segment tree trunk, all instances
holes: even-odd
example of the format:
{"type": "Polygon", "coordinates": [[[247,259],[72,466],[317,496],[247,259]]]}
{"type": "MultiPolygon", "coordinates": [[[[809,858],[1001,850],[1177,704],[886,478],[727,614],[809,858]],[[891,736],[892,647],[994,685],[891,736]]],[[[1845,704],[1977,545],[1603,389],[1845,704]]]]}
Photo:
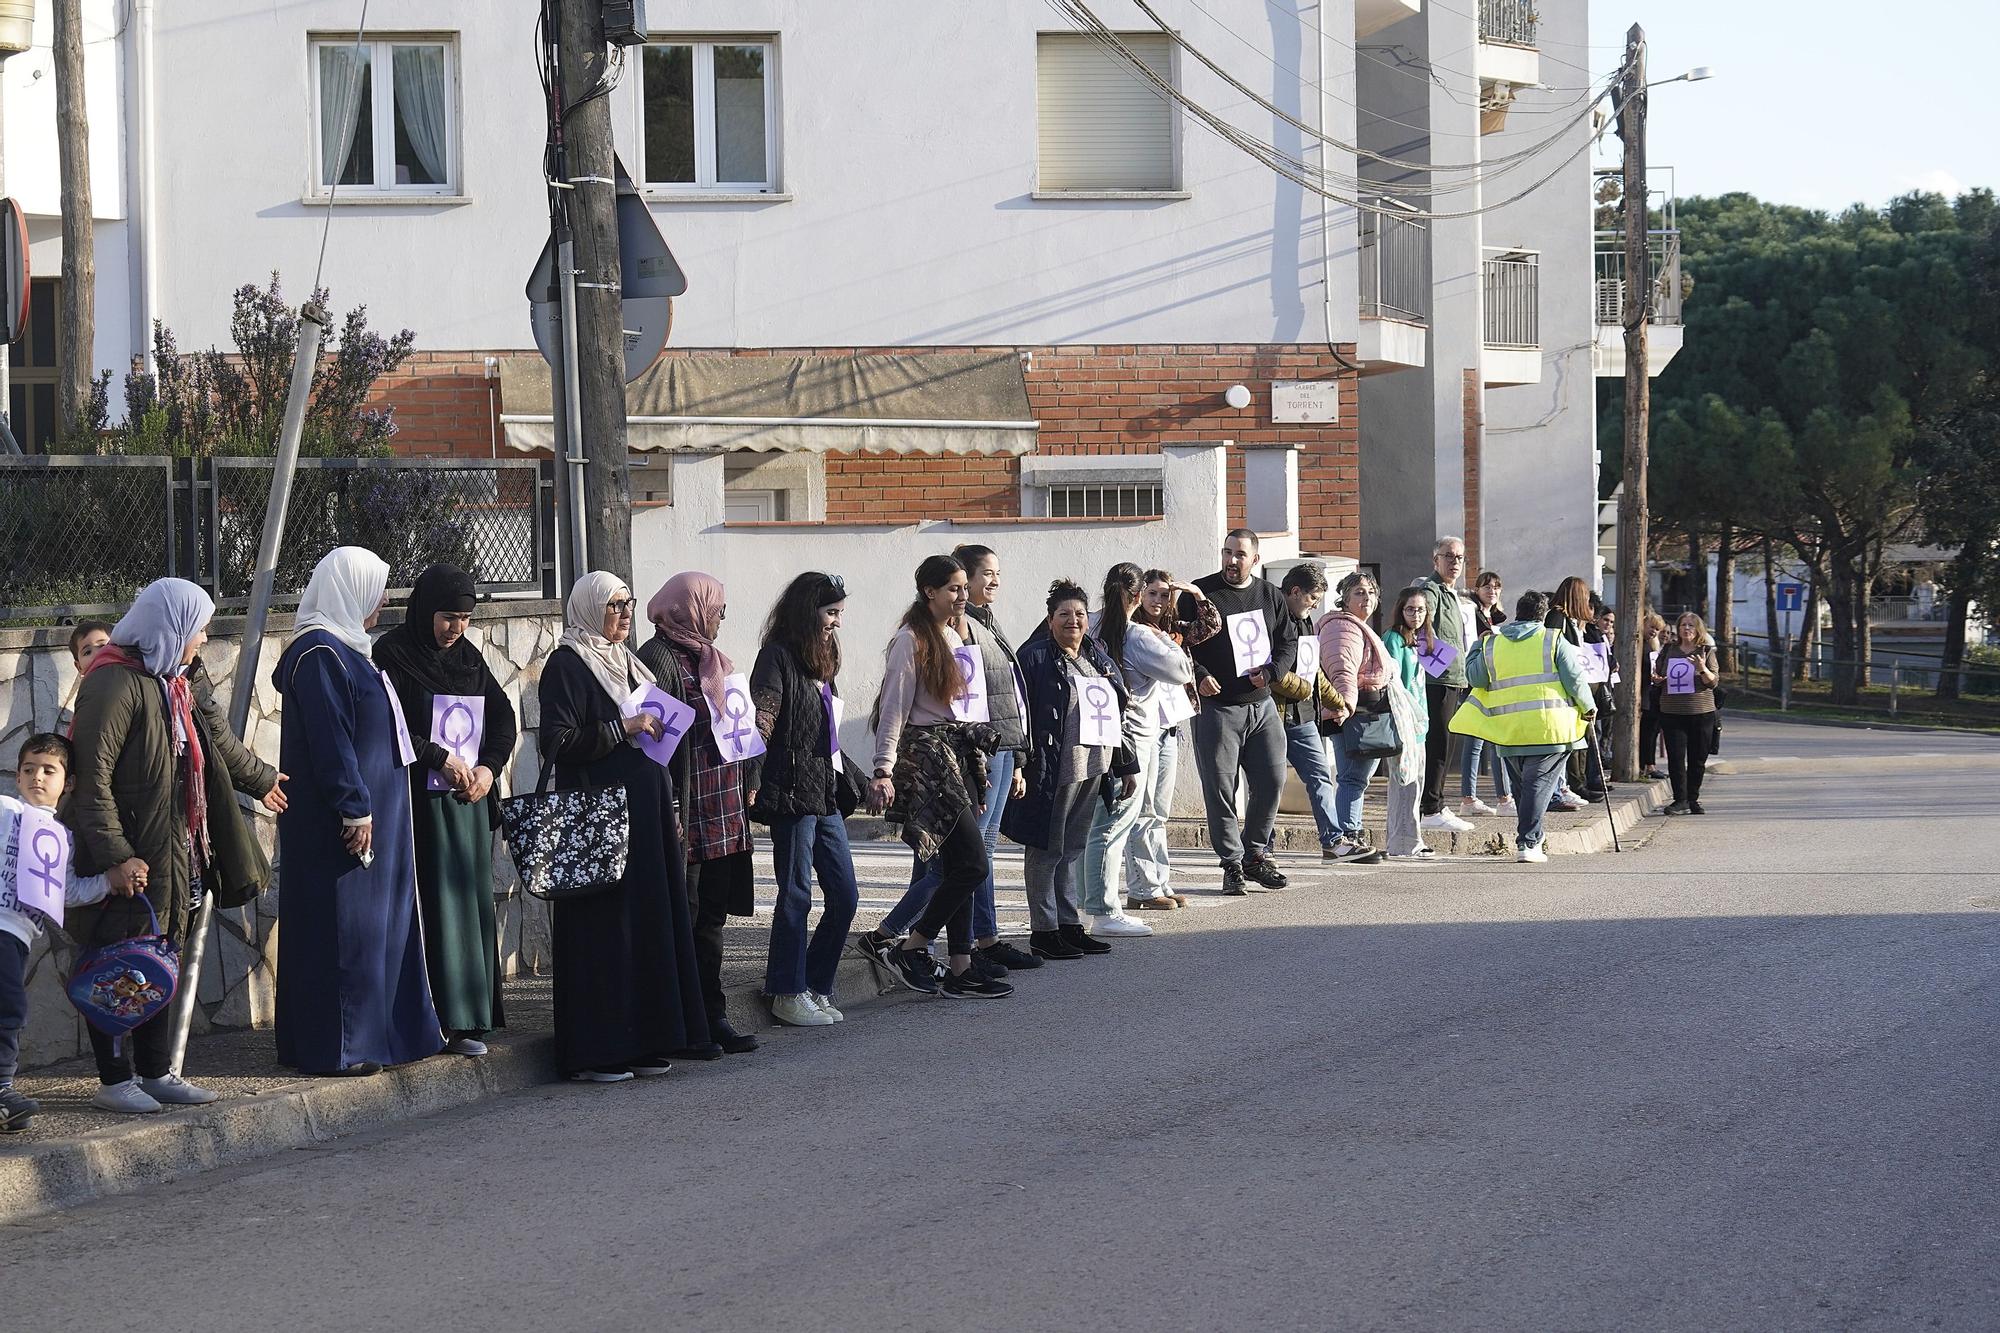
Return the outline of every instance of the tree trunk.
{"type": "Polygon", "coordinates": [[[1823,576],[1817,568],[1808,567],[1809,577],[1802,616],[1802,622],[1794,647],[1792,671],[1795,680],[1804,681],[1812,679],[1812,667],[1814,647],[1818,639],[1818,630],[1822,600],[1823,576]]]}
{"type": "Polygon", "coordinates": [[[63,254],[58,319],[57,438],[68,438],[82,425],[94,375],[94,246],[81,11],[82,0],[53,0],[54,67],[63,254]]]}
{"type": "Polygon", "coordinates": [[[1955,700],[1960,697],[1961,671],[1965,656],[1969,607],[1985,540],[1967,542],[1955,560],[1949,595],[1947,619],[1941,666],[1934,692],[1936,699],[1955,700]]]}
{"type": "Polygon", "coordinates": [[[1858,705],[1865,676],[1863,658],[1866,621],[1866,580],[1855,551],[1837,546],[1828,552],[1833,635],[1831,673],[1831,702],[1842,705],[1858,705]]]}
{"type": "Polygon", "coordinates": [[[1761,538],[1761,551],[1764,565],[1765,645],[1773,693],[1779,689],[1779,647],[1780,623],[1777,608],[1777,575],[1775,565],[1774,542],[1767,534],[1761,538]]]}
{"type": "Polygon", "coordinates": [[[1735,620],[1733,607],[1735,566],[1734,548],[1735,532],[1733,525],[1725,521],[1719,527],[1717,541],[1717,560],[1713,597],[1714,619],[1714,635],[1717,646],[1719,669],[1726,674],[1736,670],[1734,643],[1735,620]]]}
{"type": "Polygon", "coordinates": [[[1708,619],[1707,594],[1707,571],[1699,531],[1691,526],[1687,529],[1688,555],[1689,595],[1691,599],[1691,609],[1707,623],[1708,619]]]}

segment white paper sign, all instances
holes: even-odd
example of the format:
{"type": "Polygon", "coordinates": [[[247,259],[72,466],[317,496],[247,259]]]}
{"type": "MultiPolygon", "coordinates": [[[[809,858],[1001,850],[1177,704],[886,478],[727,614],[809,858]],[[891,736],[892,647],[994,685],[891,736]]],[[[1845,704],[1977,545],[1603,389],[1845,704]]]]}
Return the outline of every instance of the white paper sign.
{"type": "Polygon", "coordinates": [[[1587,643],[1582,645],[1583,680],[1590,684],[1606,684],[1611,681],[1613,674],[1610,658],[1610,645],[1602,642],[1587,643]]]}
{"type": "Polygon", "coordinates": [[[1157,714],[1159,724],[1163,729],[1172,727],[1195,716],[1196,708],[1185,689],[1178,686],[1167,686],[1159,691],[1157,714]]]}
{"type": "Polygon", "coordinates": [[[1232,646],[1234,665],[1238,675],[1244,676],[1272,662],[1272,650],[1263,611],[1249,611],[1230,615],[1226,620],[1226,630],[1232,646]]]}
{"type": "Polygon", "coordinates": [[[388,704],[394,727],[399,758],[398,765],[405,768],[415,762],[415,752],[400,701],[386,671],[378,671],[388,704]]]}
{"type": "Polygon", "coordinates": [[[722,688],[721,717],[713,719],[713,731],[720,753],[726,761],[741,762],[766,753],[766,745],[757,728],[755,710],[746,675],[741,672],[724,677],[722,688]]]}
{"type": "MultiPolygon", "coordinates": [[[[431,731],[432,740],[470,768],[476,767],[479,750],[483,740],[484,696],[464,696],[441,694],[433,696],[431,731]]],[[[427,777],[427,789],[435,793],[452,790],[450,780],[434,769],[427,777]]]]}
{"type": "Polygon", "coordinates": [[[1301,679],[1309,684],[1317,679],[1320,663],[1319,642],[1315,636],[1302,634],[1297,643],[1297,663],[1295,672],[1301,679]]]}
{"type": "Polygon", "coordinates": [[[972,644],[954,649],[952,655],[964,690],[950,701],[951,710],[957,721],[973,723],[990,721],[990,712],[982,654],[972,644]]]}
{"type": "Polygon", "coordinates": [[[1116,691],[1108,680],[1092,677],[1082,679],[1077,698],[1079,713],[1079,744],[1086,746],[1116,746],[1121,742],[1120,713],[1116,691]]]}
{"type": "Polygon", "coordinates": [[[1696,665],[1692,659],[1681,657],[1669,660],[1664,673],[1667,693],[1681,695],[1696,693],[1696,665]]]}
{"type": "Polygon", "coordinates": [[[1428,642],[1428,646],[1419,653],[1419,661],[1426,673],[1434,678],[1441,677],[1458,657],[1458,649],[1447,641],[1433,637],[1428,642]]]}
{"type": "Polygon", "coordinates": [[[41,913],[58,926],[63,923],[65,884],[71,849],[68,832],[51,811],[23,805],[17,823],[15,857],[16,871],[15,897],[22,908],[41,913]]]}
{"type": "Polygon", "coordinates": [[[669,766],[679,744],[696,719],[695,710],[654,683],[645,683],[636,688],[621,704],[621,715],[634,718],[643,712],[652,714],[661,720],[664,730],[660,737],[653,737],[642,732],[634,738],[636,746],[662,768],[669,766]]]}
{"type": "Polygon", "coordinates": [[[823,682],[820,687],[822,697],[828,716],[829,757],[840,756],[839,728],[844,712],[844,704],[841,698],[833,693],[830,683],[823,682]]]}

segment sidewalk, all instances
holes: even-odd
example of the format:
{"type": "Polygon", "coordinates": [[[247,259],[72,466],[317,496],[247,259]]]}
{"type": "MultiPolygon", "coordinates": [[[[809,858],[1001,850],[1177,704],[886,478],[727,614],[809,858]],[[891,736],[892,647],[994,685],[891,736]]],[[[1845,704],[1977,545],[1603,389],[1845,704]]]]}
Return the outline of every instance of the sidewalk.
{"type": "MultiPolygon", "coordinates": [[[[88,1059],[25,1071],[18,1083],[44,1107],[29,1130],[0,1138],[0,1223],[329,1140],[555,1081],[550,978],[528,977],[507,983],[503,998],[509,1027],[489,1038],[490,1055],[476,1060],[442,1054],[365,1079],[305,1078],[277,1065],[269,1030],[230,1030],[192,1040],[185,1066],[190,1078],[223,1094],[221,1102],[132,1118],[98,1111],[87,1105],[98,1084],[88,1059]]],[[[735,917],[725,935],[724,980],[733,1021],[740,1030],[766,1032],[774,1026],[760,995],[770,919],[735,917]]],[[[1313,853],[1286,864],[1299,889],[1310,892],[1343,875],[1405,872],[1398,866],[1322,867],[1310,820],[1287,819],[1280,831],[1280,851],[1313,853]]],[[[926,1002],[891,986],[867,963],[851,954],[842,960],[837,997],[847,1013],[881,1003],[926,1002]]],[[[1549,817],[1549,851],[1582,854],[1611,848],[1610,828],[1602,805],[1583,812],[1549,817]]],[[[1511,821],[1483,819],[1474,834],[1429,834],[1442,855],[1475,855],[1511,846],[1511,821]]],[[[1213,866],[1191,862],[1181,879],[1203,909],[1252,911],[1257,898],[1222,898],[1213,866]]],[[[1629,784],[1613,798],[1621,831],[1665,805],[1665,783],[1629,784]]],[[[906,852],[898,845],[856,841],[856,860],[907,874],[906,852]]],[[[857,931],[879,920],[889,899],[880,880],[865,884],[857,931]]],[[[1204,920],[1201,912],[1162,914],[1148,923],[1170,935],[1178,919],[1204,920]]],[[[1018,914],[1011,903],[1003,908],[1003,924],[1018,914]]],[[[857,819],[857,840],[871,831],[857,819]]]]}

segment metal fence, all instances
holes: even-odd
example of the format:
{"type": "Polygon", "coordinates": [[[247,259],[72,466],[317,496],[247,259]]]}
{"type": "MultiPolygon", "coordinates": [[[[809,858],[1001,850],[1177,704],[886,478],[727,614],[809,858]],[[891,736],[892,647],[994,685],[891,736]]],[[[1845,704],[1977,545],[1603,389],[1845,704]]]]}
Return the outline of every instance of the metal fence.
{"type": "MultiPolygon", "coordinates": [[[[1362,212],[1360,219],[1359,260],[1360,314],[1427,324],[1429,311],[1428,238],[1425,223],[1390,212],[1362,212]]],[[[1384,209],[1395,207],[1388,200],[1377,201],[1384,209]]]]}
{"type": "Polygon", "coordinates": [[[1481,0],[1479,7],[1479,32],[1482,40],[1531,47],[1536,45],[1538,18],[1533,0],[1481,0]]]}
{"type": "Polygon", "coordinates": [[[1539,255],[1531,251],[1509,250],[1489,250],[1482,266],[1482,281],[1484,305],[1484,341],[1487,346],[1522,349],[1539,347],[1539,255]]]}
{"type": "MultiPolygon", "coordinates": [[[[1648,233],[1651,293],[1650,323],[1676,325],[1682,322],[1682,284],[1680,264],[1680,237],[1677,230],[1655,230],[1648,233]]],[[[1594,293],[1597,325],[1623,326],[1626,292],[1623,232],[1602,230],[1596,234],[1594,293]]]]}
{"type": "MultiPolygon", "coordinates": [[[[42,620],[114,613],[145,583],[169,574],[206,586],[224,611],[247,607],[274,465],[270,458],[37,457],[0,462],[0,620],[42,620]]],[[[405,589],[428,563],[448,562],[466,569],[487,596],[555,596],[552,463],[535,460],[301,459],[295,476],[275,584],[278,602],[295,602],[324,552],[343,543],[366,546],[390,562],[392,588],[405,589]]]]}

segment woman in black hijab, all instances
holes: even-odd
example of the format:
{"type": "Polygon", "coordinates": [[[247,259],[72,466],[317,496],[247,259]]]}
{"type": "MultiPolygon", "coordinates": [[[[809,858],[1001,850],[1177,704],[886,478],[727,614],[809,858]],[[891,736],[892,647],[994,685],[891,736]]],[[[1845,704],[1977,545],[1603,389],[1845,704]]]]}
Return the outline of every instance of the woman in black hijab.
{"type": "Polygon", "coordinates": [[[417,758],[409,768],[416,872],[428,974],[440,1024],[450,1039],[447,1050],[472,1057],[487,1052],[481,1037],[504,1024],[501,1004],[492,867],[492,840],[499,821],[495,779],[507,763],[516,742],[516,719],[511,703],[466,634],[476,597],[471,576],[450,565],[433,565],[416,580],[403,622],[376,640],[372,654],[395,688],[417,758]]]}

